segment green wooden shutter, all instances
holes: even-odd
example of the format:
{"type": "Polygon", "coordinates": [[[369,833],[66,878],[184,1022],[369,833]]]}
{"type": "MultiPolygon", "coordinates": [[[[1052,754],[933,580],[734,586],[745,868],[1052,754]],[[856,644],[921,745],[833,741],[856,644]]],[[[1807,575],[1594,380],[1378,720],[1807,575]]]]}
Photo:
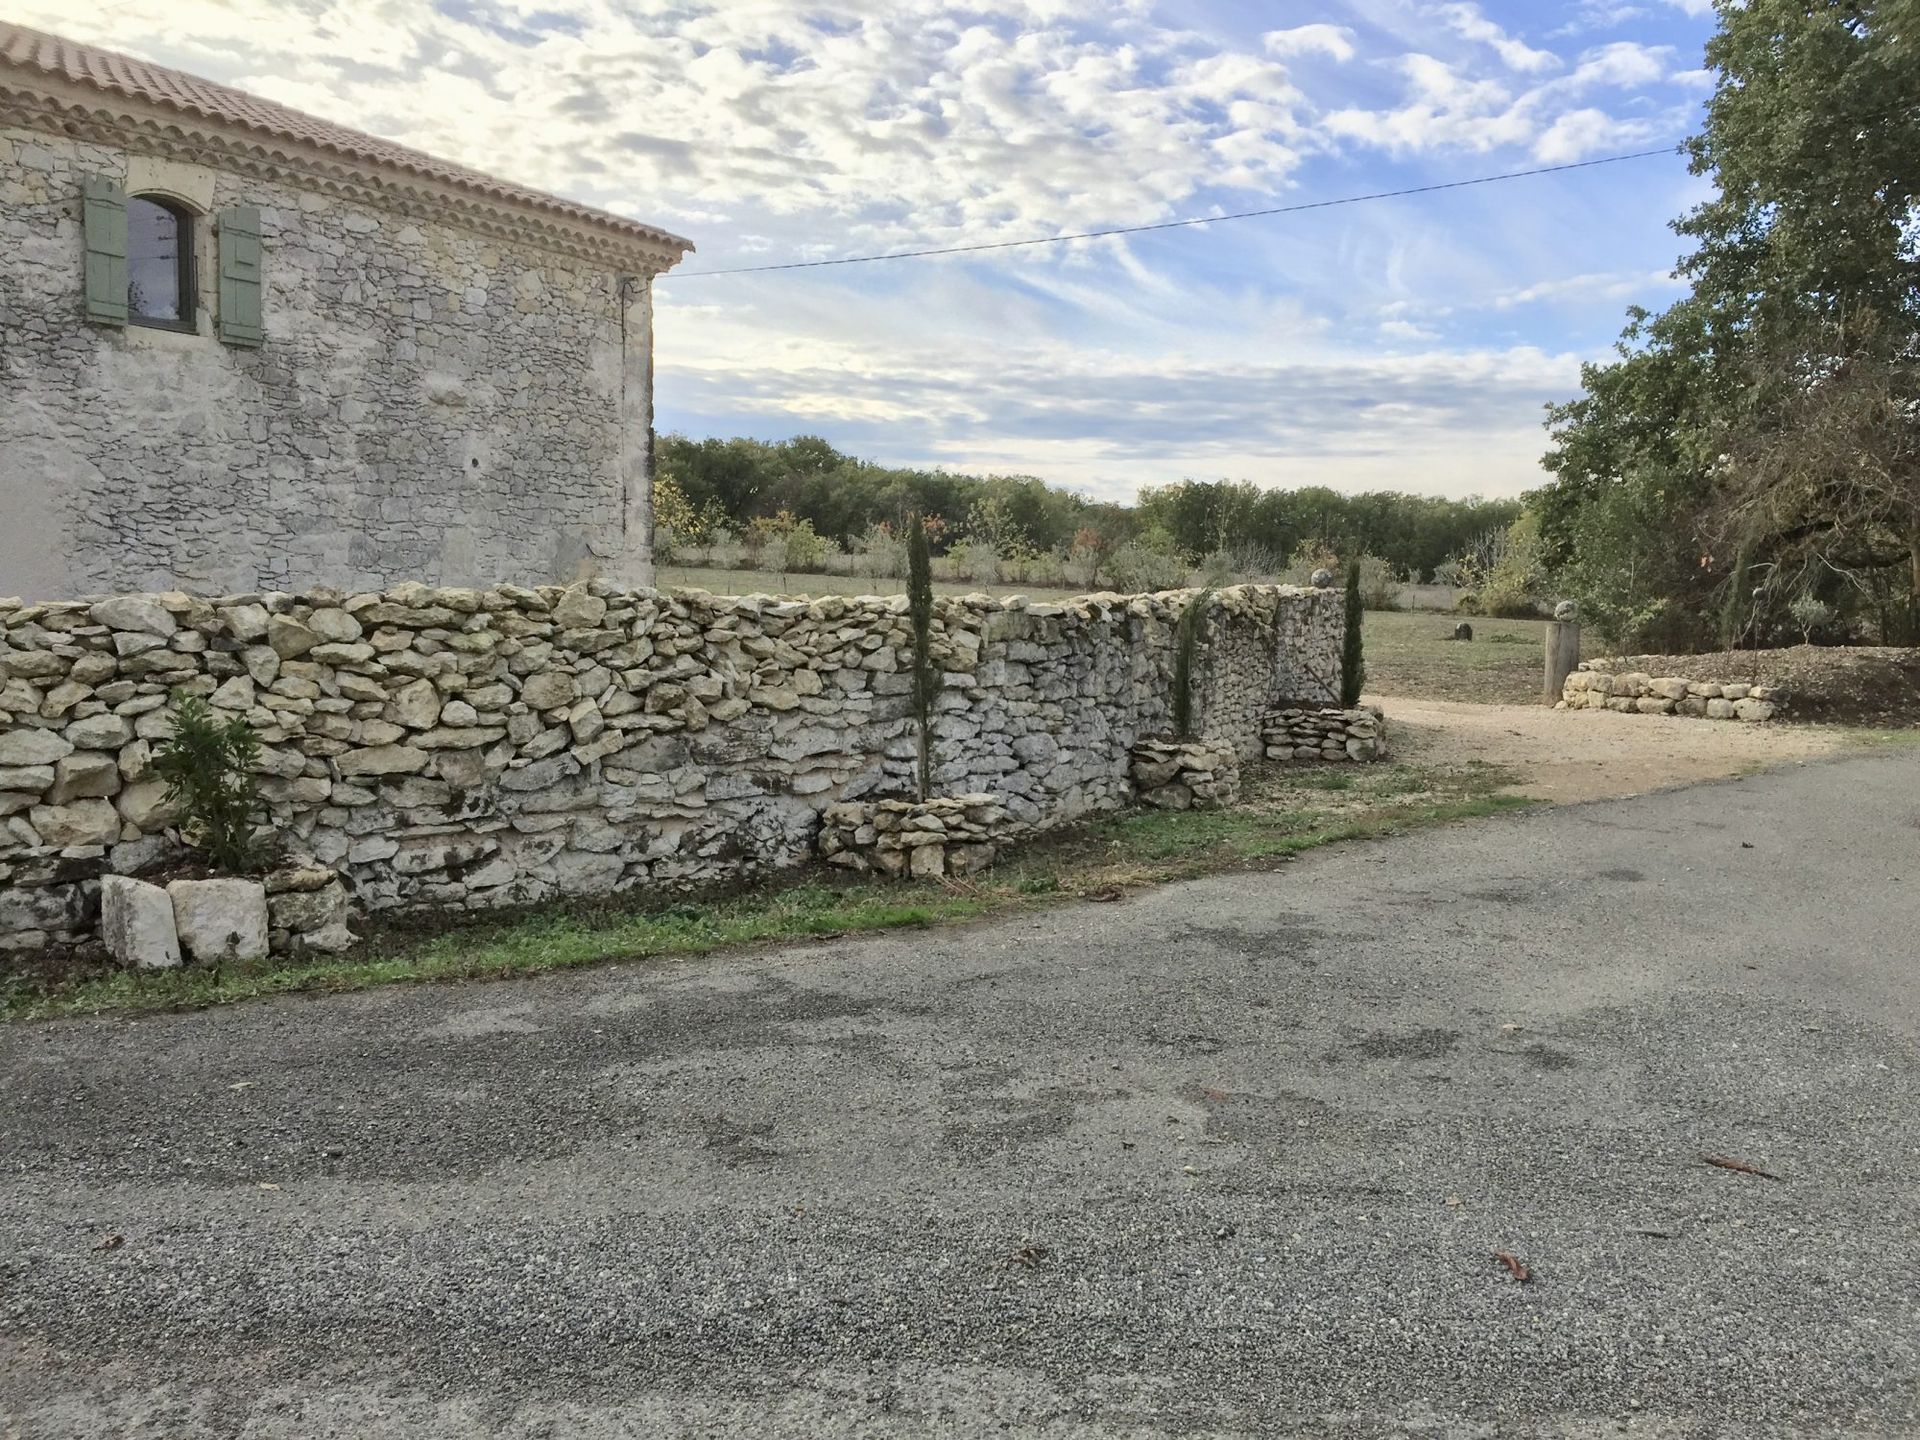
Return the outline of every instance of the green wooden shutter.
{"type": "Polygon", "coordinates": [[[221,211],[219,225],[220,298],[217,331],[222,342],[237,346],[258,347],[264,343],[262,292],[262,257],[260,211],[253,206],[234,206],[221,211]]]}
{"type": "Polygon", "coordinates": [[[113,180],[91,175],[83,180],[83,225],[85,252],[85,311],[88,321],[102,325],[125,326],[129,315],[129,293],[127,267],[127,212],[124,191],[113,180]]]}

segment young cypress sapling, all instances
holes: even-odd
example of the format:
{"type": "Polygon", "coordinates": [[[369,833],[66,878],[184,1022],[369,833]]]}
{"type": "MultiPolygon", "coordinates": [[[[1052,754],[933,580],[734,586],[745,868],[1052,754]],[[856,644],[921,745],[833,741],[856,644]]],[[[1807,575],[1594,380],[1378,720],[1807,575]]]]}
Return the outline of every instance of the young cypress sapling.
{"type": "Polygon", "coordinates": [[[918,729],[918,797],[924,801],[930,794],[930,729],[934,700],[939,684],[939,674],[934,665],[931,652],[933,597],[930,554],[922,517],[915,512],[908,525],[908,605],[913,647],[912,702],[918,729]]]}
{"type": "Polygon", "coordinates": [[[1341,702],[1343,708],[1352,709],[1359,705],[1365,676],[1362,634],[1364,612],[1361,598],[1359,565],[1356,561],[1348,566],[1345,596],[1345,629],[1343,651],[1341,702]]]}

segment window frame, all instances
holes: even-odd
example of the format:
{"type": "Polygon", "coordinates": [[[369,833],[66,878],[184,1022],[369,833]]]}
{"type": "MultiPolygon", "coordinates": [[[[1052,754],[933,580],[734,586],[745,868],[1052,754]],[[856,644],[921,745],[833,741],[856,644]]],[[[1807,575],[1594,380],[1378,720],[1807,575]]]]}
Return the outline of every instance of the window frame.
{"type": "Polygon", "coordinates": [[[172,195],[150,191],[127,195],[126,200],[130,220],[132,203],[141,201],[163,210],[175,219],[177,240],[176,259],[180,317],[172,320],[142,315],[137,311],[132,296],[132,271],[134,260],[131,224],[128,242],[129,293],[127,303],[127,323],[145,328],[192,334],[199,333],[198,247],[196,241],[196,211],[172,195]]]}

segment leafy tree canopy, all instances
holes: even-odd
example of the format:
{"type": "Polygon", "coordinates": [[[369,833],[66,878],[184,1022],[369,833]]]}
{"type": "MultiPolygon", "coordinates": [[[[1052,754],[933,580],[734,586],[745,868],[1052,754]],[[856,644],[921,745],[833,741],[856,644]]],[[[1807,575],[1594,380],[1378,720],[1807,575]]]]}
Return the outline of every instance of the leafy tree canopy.
{"type": "Polygon", "coordinates": [[[1659,315],[1635,309],[1613,360],[1583,368],[1581,397],[1550,410],[1552,485],[1535,496],[1546,552],[1566,588],[1621,642],[1679,648],[1721,641],[1766,641],[1785,628],[1796,598],[1831,598],[1884,639],[1910,639],[1920,618],[1920,471],[1914,439],[1920,406],[1920,7],[1911,0],[1717,0],[1719,27],[1706,52],[1717,79],[1701,133],[1687,143],[1692,170],[1712,179],[1715,193],[1674,225],[1693,245],[1677,267],[1691,292],[1659,315]]]}

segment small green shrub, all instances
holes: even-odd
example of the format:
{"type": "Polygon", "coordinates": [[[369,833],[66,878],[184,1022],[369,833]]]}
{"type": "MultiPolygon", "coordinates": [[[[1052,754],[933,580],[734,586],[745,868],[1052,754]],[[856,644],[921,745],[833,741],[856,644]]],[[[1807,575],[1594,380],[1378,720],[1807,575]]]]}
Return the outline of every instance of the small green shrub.
{"type": "Polygon", "coordinates": [[[896,578],[906,574],[906,543],[886,522],[878,522],[869,527],[865,534],[856,544],[865,558],[863,572],[871,577],[896,578]]]}
{"type": "Polygon", "coordinates": [[[1364,609],[1376,611],[1398,610],[1401,583],[1387,560],[1373,555],[1362,555],[1357,562],[1364,609]]]}
{"type": "Polygon", "coordinates": [[[810,572],[822,568],[828,548],[828,542],[816,533],[810,520],[801,520],[780,537],[780,569],[789,572],[810,572]]]}
{"type": "Polygon", "coordinates": [[[201,697],[178,695],[173,705],[171,734],[159,741],[153,760],[154,773],[167,784],[166,801],[180,809],[182,836],[204,855],[211,868],[226,874],[244,874],[263,865],[268,851],[255,829],[263,809],[253,769],[259,754],[259,738],[242,716],[220,717],[201,697]]]}
{"type": "Polygon", "coordinates": [[[1800,632],[1802,644],[1812,644],[1814,633],[1830,626],[1837,617],[1837,612],[1833,607],[1808,592],[1797,597],[1788,605],[1788,612],[1794,627],[1800,632]]]}
{"type": "Polygon", "coordinates": [[[1122,593],[1144,593],[1176,588],[1184,584],[1187,578],[1187,569],[1179,558],[1136,541],[1130,541],[1118,547],[1106,564],[1107,581],[1115,591],[1122,593]]]}

